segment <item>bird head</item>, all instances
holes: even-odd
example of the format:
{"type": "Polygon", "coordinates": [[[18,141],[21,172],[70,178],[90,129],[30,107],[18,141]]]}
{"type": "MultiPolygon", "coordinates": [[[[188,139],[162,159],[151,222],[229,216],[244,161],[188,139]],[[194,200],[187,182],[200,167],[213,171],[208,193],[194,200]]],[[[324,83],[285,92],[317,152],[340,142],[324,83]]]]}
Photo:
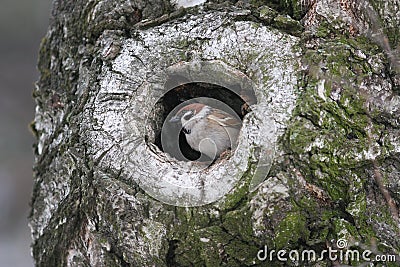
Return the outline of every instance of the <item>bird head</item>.
{"type": "Polygon", "coordinates": [[[169,121],[169,122],[176,123],[181,122],[182,126],[192,118],[197,115],[206,107],[208,107],[206,105],[199,103],[193,103],[188,105],[187,105],[178,110],[175,116],[172,117],[169,121]]]}

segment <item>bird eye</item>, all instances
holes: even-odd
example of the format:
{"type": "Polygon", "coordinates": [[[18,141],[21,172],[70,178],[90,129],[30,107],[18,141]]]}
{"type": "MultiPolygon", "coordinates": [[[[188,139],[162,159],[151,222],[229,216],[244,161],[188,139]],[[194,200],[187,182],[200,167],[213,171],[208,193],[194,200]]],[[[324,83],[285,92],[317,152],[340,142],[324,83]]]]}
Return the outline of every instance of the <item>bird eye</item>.
{"type": "Polygon", "coordinates": [[[192,111],[190,111],[186,113],[183,117],[184,120],[186,121],[193,117],[193,115],[194,115],[192,111]]]}

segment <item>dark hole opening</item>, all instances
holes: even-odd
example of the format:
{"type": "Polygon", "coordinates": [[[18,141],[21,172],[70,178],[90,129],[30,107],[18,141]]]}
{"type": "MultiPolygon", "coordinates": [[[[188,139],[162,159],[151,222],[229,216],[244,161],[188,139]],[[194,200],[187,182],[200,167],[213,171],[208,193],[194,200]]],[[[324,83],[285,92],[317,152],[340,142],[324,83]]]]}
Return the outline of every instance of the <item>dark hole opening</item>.
{"type": "MultiPolygon", "coordinates": [[[[164,151],[161,140],[161,132],[162,124],[173,110],[176,107],[182,103],[188,101],[201,97],[218,100],[229,106],[240,118],[242,120],[243,118],[250,110],[247,104],[255,104],[255,98],[254,93],[251,89],[245,91],[238,85],[230,89],[218,85],[206,83],[186,83],[175,87],[167,92],[156,104],[163,111],[162,114],[154,114],[158,117],[156,121],[163,122],[155,126],[155,144],[160,150],[164,151]],[[245,96],[246,101],[241,97],[245,96]]],[[[189,145],[182,130],[179,132],[179,148],[184,157],[183,159],[180,155],[170,155],[180,160],[187,161],[187,160],[191,161],[198,160],[200,156],[200,152],[193,150],[189,145]]],[[[194,100],[193,102],[198,102],[194,100]]]]}

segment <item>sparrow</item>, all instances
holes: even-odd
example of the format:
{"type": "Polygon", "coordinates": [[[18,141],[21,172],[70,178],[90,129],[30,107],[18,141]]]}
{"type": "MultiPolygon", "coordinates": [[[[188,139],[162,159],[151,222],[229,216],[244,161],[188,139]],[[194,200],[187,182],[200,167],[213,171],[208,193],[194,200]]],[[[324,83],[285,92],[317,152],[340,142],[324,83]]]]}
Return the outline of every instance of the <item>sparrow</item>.
{"type": "Polygon", "coordinates": [[[188,143],[191,148],[205,155],[211,159],[214,160],[221,155],[221,153],[229,149],[235,149],[237,138],[242,124],[240,120],[231,115],[226,112],[216,108],[211,107],[207,105],[199,103],[193,103],[183,107],[177,111],[176,115],[171,118],[168,122],[175,123],[181,123],[183,132],[188,143]]]}

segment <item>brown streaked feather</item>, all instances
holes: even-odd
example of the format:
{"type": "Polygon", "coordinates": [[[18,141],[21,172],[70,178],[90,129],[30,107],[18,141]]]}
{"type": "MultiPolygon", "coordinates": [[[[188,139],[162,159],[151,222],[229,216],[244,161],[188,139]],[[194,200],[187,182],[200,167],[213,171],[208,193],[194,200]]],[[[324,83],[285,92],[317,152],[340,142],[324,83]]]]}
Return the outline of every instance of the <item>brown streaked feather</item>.
{"type": "Polygon", "coordinates": [[[240,121],[231,115],[221,110],[216,109],[212,109],[213,113],[214,114],[209,115],[208,118],[212,123],[217,123],[222,126],[224,127],[239,128],[241,127],[241,121],[240,121]]]}

